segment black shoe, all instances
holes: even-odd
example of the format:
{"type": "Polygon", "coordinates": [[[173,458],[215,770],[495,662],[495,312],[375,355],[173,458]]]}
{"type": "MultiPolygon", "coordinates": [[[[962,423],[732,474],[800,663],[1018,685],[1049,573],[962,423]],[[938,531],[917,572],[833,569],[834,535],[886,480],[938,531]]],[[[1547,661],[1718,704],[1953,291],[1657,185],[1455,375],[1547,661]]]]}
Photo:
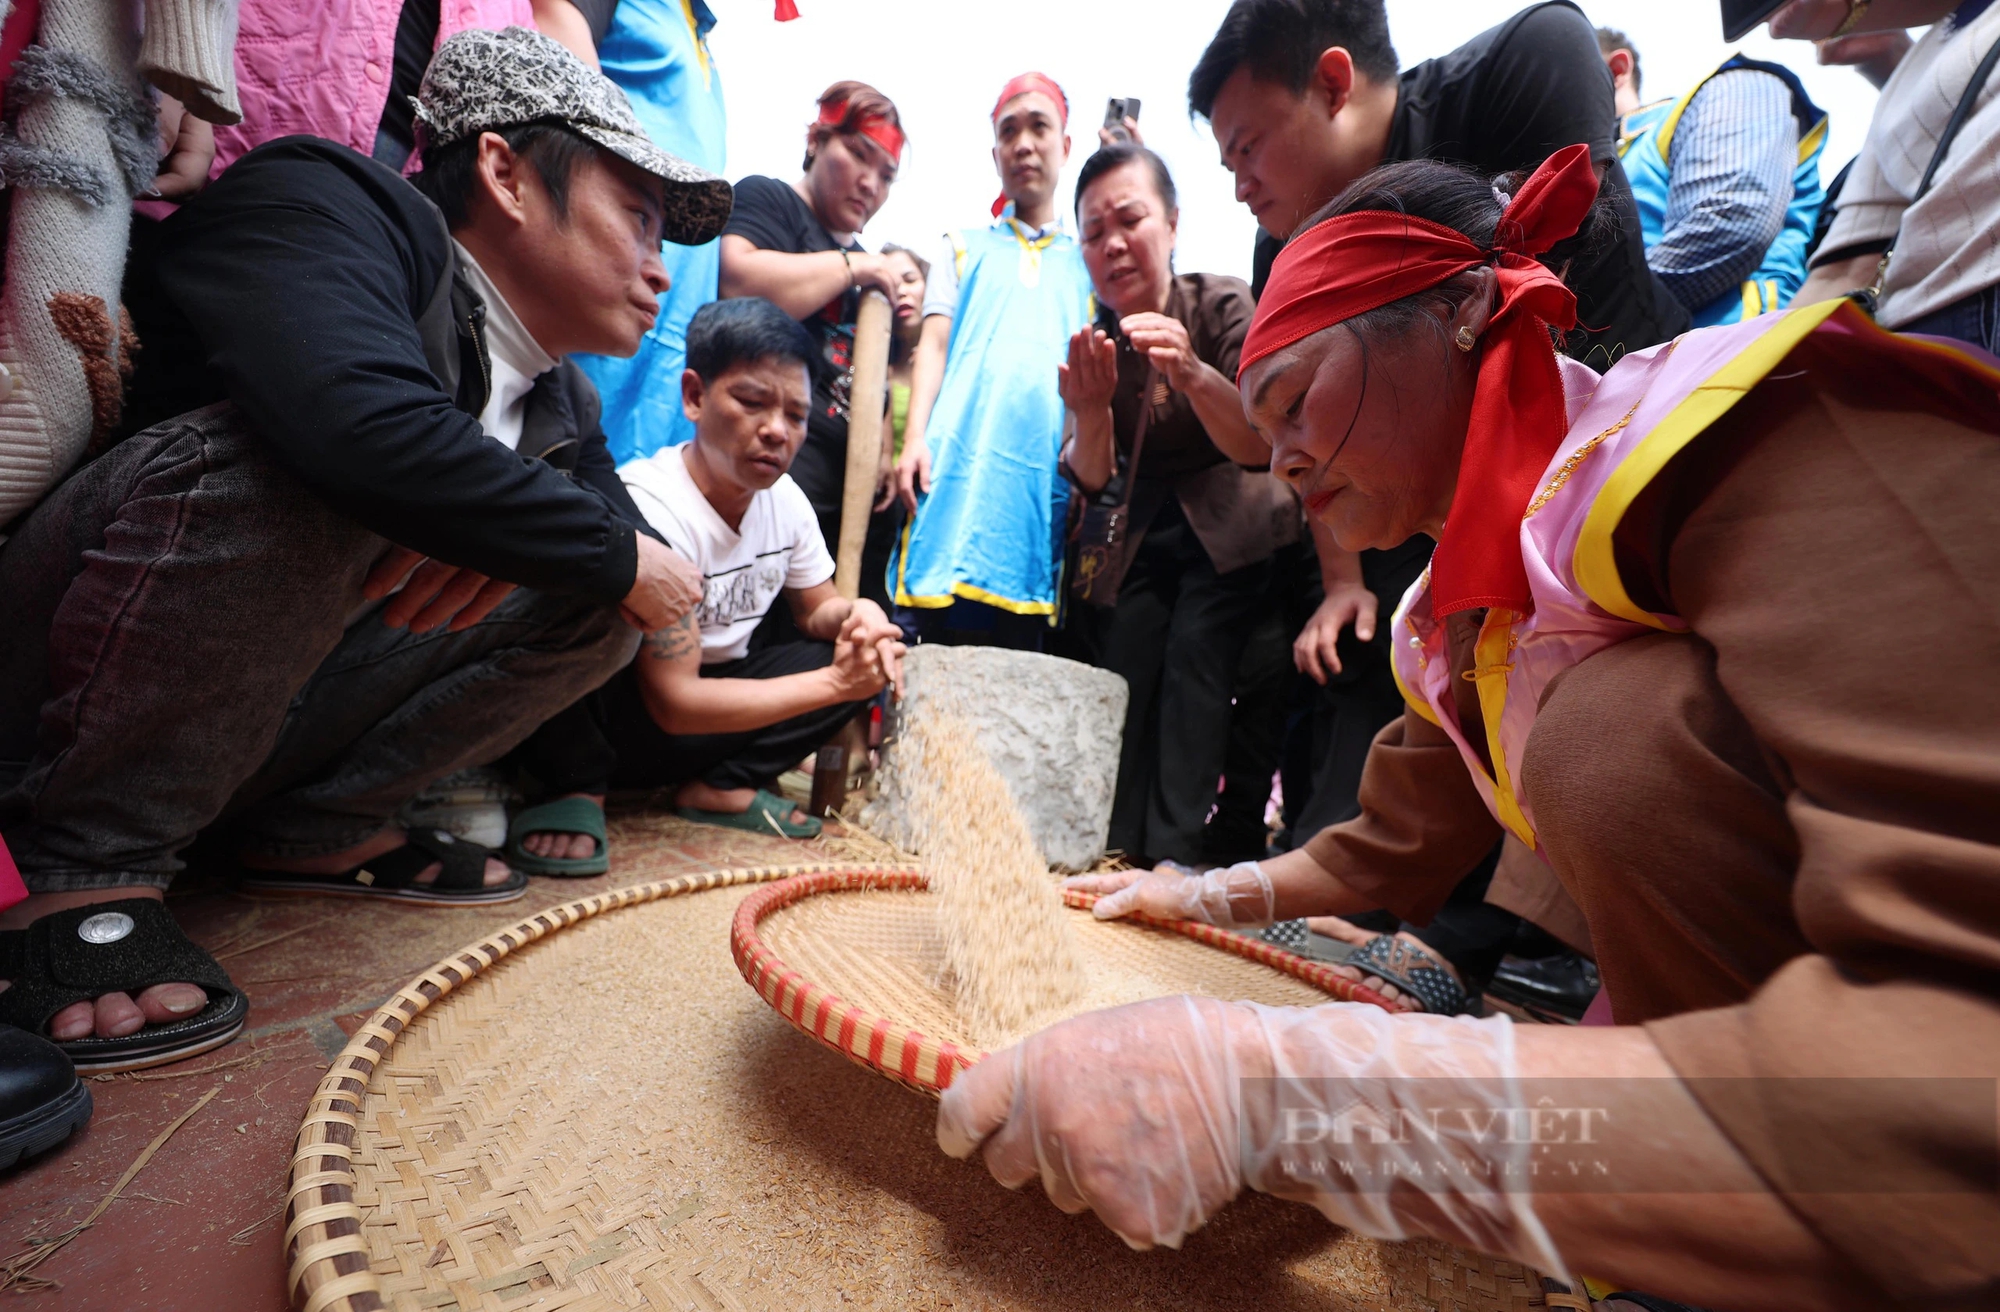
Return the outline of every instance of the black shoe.
{"type": "Polygon", "coordinates": [[[12,1026],[0,1025],[0,1171],[12,1166],[21,1159],[54,1147],[88,1122],[94,1109],[89,1088],[76,1073],[71,1061],[54,1043],[12,1026]]]}
{"type": "Polygon", "coordinates": [[[1573,1023],[1580,1020],[1601,986],[1596,965],[1571,950],[1533,960],[1510,955],[1503,959],[1486,990],[1492,997],[1536,1013],[1546,1013],[1573,1023]]]}

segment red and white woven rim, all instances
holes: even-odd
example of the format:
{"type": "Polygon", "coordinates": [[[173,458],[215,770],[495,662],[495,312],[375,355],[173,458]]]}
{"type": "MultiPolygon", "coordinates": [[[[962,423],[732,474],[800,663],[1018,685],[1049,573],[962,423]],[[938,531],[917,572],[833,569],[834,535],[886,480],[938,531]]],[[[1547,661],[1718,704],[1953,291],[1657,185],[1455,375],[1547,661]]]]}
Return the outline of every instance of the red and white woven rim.
{"type": "MultiPolygon", "coordinates": [[[[986,1053],[926,1035],[895,1020],[870,1013],[796,972],[762,941],[758,928],[765,918],[810,896],[851,891],[911,891],[926,888],[924,876],[904,869],[828,870],[797,876],[767,885],[745,898],[732,918],[730,952],[744,978],[781,1016],[808,1036],[851,1060],[908,1087],[934,1097],[950,1086],[956,1074],[981,1060],[986,1053]]],[[[1389,1000],[1336,972],[1330,965],[1305,958],[1260,939],[1201,923],[1136,915],[1128,919],[1178,934],[1262,964],[1323,991],[1336,1000],[1370,1003],[1390,1010],[1389,1000]]],[[[1068,907],[1089,909],[1097,895],[1066,889],[1062,895],[1068,907]]]]}

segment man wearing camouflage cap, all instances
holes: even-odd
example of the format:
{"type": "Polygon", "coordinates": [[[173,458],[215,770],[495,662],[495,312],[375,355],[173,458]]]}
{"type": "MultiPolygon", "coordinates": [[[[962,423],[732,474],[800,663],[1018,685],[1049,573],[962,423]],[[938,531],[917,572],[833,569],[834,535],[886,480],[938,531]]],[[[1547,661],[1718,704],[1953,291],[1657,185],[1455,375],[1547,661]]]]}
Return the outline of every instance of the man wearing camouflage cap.
{"type": "Polygon", "coordinates": [[[317,138],[287,137],[248,153],[165,226],[161,278],[194,357],[150,362],[179,411],[87,463],[9,530],[0,558],[10,623],[0,627],[0,828],[31,893],[0,925],[35,931],[0,943],[0,1020],[55,1037],[81,1066],[111,1070],[169,1061],[222,1044],[242,1026],[246,999],[158,906],[185,846],[219,820],[239,879],[265,889],[478,904],[520,897],[527,881],[484,848],[392,819],[429,780],[500,755],[630,660],[642,630],[665,628],[700,600],[700,574],[651,536],[616,476],[597,421],[597,399],[568,353],[632,354],[667,288],[658,244],[713,239],[730,211],[729,185],[653,147],[618,90],[548,38],[518,28],[457,33],[437,53],[416,102],[424,169],[413,184],[352,150],[317,138]]]}

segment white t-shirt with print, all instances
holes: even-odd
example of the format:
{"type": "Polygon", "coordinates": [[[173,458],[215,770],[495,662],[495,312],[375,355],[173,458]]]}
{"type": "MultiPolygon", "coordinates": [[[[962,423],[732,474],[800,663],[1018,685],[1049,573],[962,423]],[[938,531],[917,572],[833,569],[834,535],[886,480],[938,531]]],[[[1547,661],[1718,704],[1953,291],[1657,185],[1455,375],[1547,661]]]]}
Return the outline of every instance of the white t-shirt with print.
{"type": "Polygon", "coordinates": [[[788,474],[754,496],[738,530],[732,530],[702,494],[687,469],[683,453],[692,450],[691,444],[667,448],[619,467],[618,472],[643,515],[674,550],[702,570],[705,595],[697,613],[704,666],[743,658],[752,633],[783,589],[806,589],[831,579],[835,569],[810,501],[788,474]]]}

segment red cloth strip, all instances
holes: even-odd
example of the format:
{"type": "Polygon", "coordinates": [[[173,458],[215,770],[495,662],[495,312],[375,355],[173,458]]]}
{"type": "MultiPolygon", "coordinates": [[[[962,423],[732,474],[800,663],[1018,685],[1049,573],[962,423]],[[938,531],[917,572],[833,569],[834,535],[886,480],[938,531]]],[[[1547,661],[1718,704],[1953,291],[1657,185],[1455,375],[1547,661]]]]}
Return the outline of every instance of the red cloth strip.
{"type": "Polygon", "coordinates": [[[1064,90],[1051,77],[1036,71],[1030,71],[1017,76],[1006,83],[994,105],[991,116],[992,120],[997,121],[1005,104],[1021,94],[1038,91],[1048,95],[1058,106],[1061,125],[1067,128],[1068,104],[1064,90]]]}
{"type": "Polygon", "coordinates": [[[905,134],[885,116],[873,115],[862,118],[851,129],[844,126],[847,110],[847,101],[837,101],[821,107],[817,121],[818,125],[857,132],[875,141],[889,153],[892,159],[900,161],[905,141],[905,134]]]}

